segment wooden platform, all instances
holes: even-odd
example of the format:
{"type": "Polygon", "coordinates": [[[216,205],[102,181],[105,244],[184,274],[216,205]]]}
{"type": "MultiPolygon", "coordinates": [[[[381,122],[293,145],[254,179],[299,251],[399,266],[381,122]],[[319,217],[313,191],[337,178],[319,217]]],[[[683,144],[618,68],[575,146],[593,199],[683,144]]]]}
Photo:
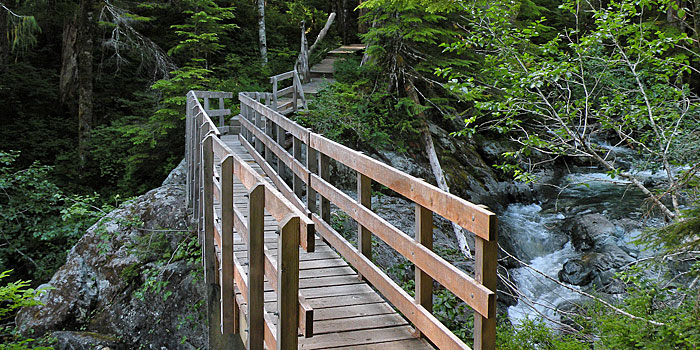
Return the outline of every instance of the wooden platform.
{"type": "MultiPolygon", "coordinates": [[[[331,348],[356,349],[434,349],[427,341],[413,337],[414,329],[401,315],[367,284],[359,280],[355,271],[330,247],[317,237],[315,253],[308,253],[300,248],[300,292],[314,309],[314,336],[310,338],[299,337],[299,349],[327,349],[331,348]]],[[[239,142],[237,135],[225,135],[220,138],[237,154],[257,171],[264,176],[263,172],[239,142]]],[[[278,232],[278,224],[271,215],[266,214],[265,223],[265,245],[276,256],[278,232]]],[[[241,212],[247,216],[247,190],[234,176],[234,203],[241,212]]],[[[234,242],[234,255],[247,268],[247,254],[245,242],[235,233],[234,242]]],[[[266,281],[265,292],[265,308],[271,315],[276,313],[275,293],[266,281]]]]}

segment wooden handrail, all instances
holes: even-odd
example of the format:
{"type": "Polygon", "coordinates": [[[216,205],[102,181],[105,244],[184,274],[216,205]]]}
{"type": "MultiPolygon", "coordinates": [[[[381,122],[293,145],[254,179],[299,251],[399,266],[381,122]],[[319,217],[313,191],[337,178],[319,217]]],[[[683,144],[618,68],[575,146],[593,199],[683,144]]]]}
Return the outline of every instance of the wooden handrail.
{"type": "Polygon", "coordinates": [[[190,91],[187,95],[186,140],[186,158],[188,162],[187,185],[188,205],[192,210],[197,223],[198,236],[204,251],[205,280],[208,290],[209,329],[210,347],[238,332],[240,315],[246,317],[249,330],[248,344],[255,348],[262,348],[263,343],[269,347],[296,348],[298,328],[307,338],[313,335],[313,310],[298,291],[300,237],[315,237],[314,223],[307,213],[291,202],[226,145],[220,138],[221,134],[211,119],[211,115],[222,115],[223,98],[232,98],[232,93],[190,91]],[[280,223],[280,245],[277,258],[273,258],[264,244],[264,217],[266,211],[280,223]],[[262,281],[266,276],[277,293],[279,310],[277,327],[263,307],[264,303],[262,281]],[[247,223],[240,211],[233,205],[233,179],[239,180],[248,191],[249,210],[247,223]],[[233,237],[234,229],[253,251],[248,251],[249,269],[247,274],[233,252],[233,237]],[[220,98],[220,110],[208,110],[208,98],[220,98]],[[214,208],[217,202],[221,207],[221,217],[214,208]],[[233,285],[238,287],[241,295],[236,298],[233,285]],[[200,99],[204,99],[205,107],[200,103],[200,99]]]}
{"type": "MultiPolygon", "coordinates": [[[[432,315],[431,297],[433,280],[443,285],[475,310],[474,345],[476,349],[495,349],[497,238],[497,216],[484,206],[476,205],[354,150],[304,128],[274,109],[275,105],[261,102],[261,98],[253,93],[239,93],[242,113],[240,141],[289,201],[298,207],[303,206],[312,219],[319,234],[327,241],[401,312],[414,324],[420,333],[442,349],[468,349],[469,347],[453,334],[432,315]],[[434,212],[475,234],[475,274],[473,278],[449,263],[432,251],[432,218],[434,212]],[[399,230],[371,210],[368,199],[373,180],[402,195],[416,204],[416,239],[399,230]],[[371,246],[368,233],[374,234],[416,265],[416,297],[412,298],[371,262],[371,246]],[[328,171],[330,160],[334,160],[356,171],[358,175],[358,200],[352,199],[331,184],[328,171]],[[359,223],[358,248],[354,248],[330,226],[330,202],[359,223]],[[290,154],[283,146],[286,132],[292,137],[293,150],[290,154]],[[293,179],[291,186],[282,180],[286,171],[291,171],[293,179]],[[269,164],[273,154],[278,160],[277,165],[269,164]],[[306,205],[302,203],[302,194],[306,195],[306,205]],[[301,157],[305,148],[306,161],[301,157]],[[317,202],[317,193],[320,197],[320,206],[317,202]]],[[[273,78],[274,89],[278,80],[273,78]]],[[[277,103],[273,95],[272,104],[277,103]]]]}

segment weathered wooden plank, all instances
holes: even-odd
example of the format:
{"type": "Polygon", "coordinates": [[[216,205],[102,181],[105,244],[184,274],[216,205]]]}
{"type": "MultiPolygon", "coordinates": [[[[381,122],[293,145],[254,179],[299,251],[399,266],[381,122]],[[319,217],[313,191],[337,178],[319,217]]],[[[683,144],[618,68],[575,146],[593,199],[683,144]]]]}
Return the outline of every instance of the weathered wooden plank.
{"type": "Polygon", "coordinates": [[[233,98],[233,93],[229,92],[206,91],[197,91],[195,90],[190,92],[196,96],[196,98],[233,98]]]}
{"type": "MultiPolygon", "coordinates": [[[[310,131],[307,129],[302,127],[290,119],[253,99],[243,95],[239,95],[239,98],[242,103],[252,108],[254,111],[263,115],[267,118],[270,118],[273,122],[292,134],[306,144],[308,144],[310,131]]],[[[279,109],[283,109],[281,105],[279,109]]]]}
{"type": "Polygon", "coordinates": [[[297,332],[299,280],[299,236],[300,232],[299,217],[290,215],[280,223],[281,228],[280,232],[278,264],[277,270],[278,272],[278,317],[277,340],[277,349],[296,349],[298,344],[297,332]]]}
{"type": "Polygon", "coordinates": [[[469,349],[469,347],[465,344],[444,325],[420,305],[408,294],[367,258],[359,254],[356,249],[318,216],[314,214],[313,217],[318,233],[322,236],[337,250],[377,289],[440,349],[469,349]]]}
{"type": "Polygon", "coordinates": [[[329,296],[321,298],[310,299],[308,300],[311,306],[316,310],[330,307],[347,306],[367,304],[385,303],[385,301],[376,292],[372,291],[371,292],[347,295],[333,296],[329,296]]]}
{"type": "Polygon", "coordinates": [[[221,291],[221,332],[225,337],[230,334],[234,334],[235,327],[234,316],[235,310],[233,294],[234,287],[233,264],[233,225],[233,160],[232,156],[227,156],[221,163],[221,174],[222,197],[221,201],[222,221],[222,249],[220,281],[221,291]]]}
{"type": "Polygon", "coordinates": [[[318,134],[311,133],[309,145],[332,158],[386,186],[394,191],[442,216],[481,237],[487,240],[494,240],[496,232],[489,226],[496,216],[491,211],[487,210],[454,195],[441,190],[439,188],[398,170],[352,149],[330,140],[318,134]]]}
{"type": "Polygon", "coordinates": [[[346,318],[317,321],[315,325],[315,334],[318,335],[327,333],[344,332],[356,330],[371,329],[384,327],[408,325],[408,322],[394,312],[393,313],[387,314],[371,315],[359,317],[355,317],[351,319],[346,318]]]}
{"type": "MultiPolygon", "coordinates": [[[[433,216],[432,212],[419,204],[415,204],[415,239],[417,243],[422,245],[431,251],[433,248],[433,216]]],[[[418,304],[424,307],[428,311],[432,313],[433,279],[416,265],[415,270],[415,299],[418,304]]],[[[417,336],[423,336],[419,330],[417,336]]]]}
{"type": "MultiPolygon", "coordinates": [[[[491,241],[487,241],[476,236],[475,243],[475,272],[477,281],[481,282],[485,287],[491,290],[495,293],[498,281],[497,272],[497,260],[498,256],[497,245],[497,238],[491,241]]],[[[495,349],[496,339],[496,309],[494,304],[490,315],[485,315],[475,312],[474,319],[474,348],[479,350],[484,349],[495,349]]]]}
{"type": "Polygon", "coordinates": [[[226,116],[231,114],[231,110],[229,109],[208,109],[210,110],[205,110],[206,114],[211,118],[211,117],[215,117],[226,116]]]}
{"type": "Polygon", "coordinates": [[[348,322],[352,322],[351,320],[347,320],[353,318],[372,315],[392,314],[396,314],[396,311],[386,303],[381,303],[377,304],[365,304],[349,306],[341,306],[333,308],[318,309],[315,315],[317,321],[337,319],[344,319],[348,322]]]}
{"type": "Polygon", "coordinates": [[[305,339],[299,345],[299,349],[316,349],[345,347],[353,345],[369,344],[374,343],[380,343],[390,341],[412,339],[412,327],[408,326],[396,326],[398,327],[379,328],[375,329],[323,334],[309,339],[305,339]]]}
{"type": "Polygon", "coordinates": [[[281,73],[277,75],[270,77],[270,81],[273,82],[273,79],[279,81],[290,78],[293,76],[294,71],[289,71],[287,72],[281,73]]]}
{"type": "MultiPolygon", "coordinates": [[[[365,207],[369,210],[371,210],[371,189],[372,179],[359,172],[357,174],[357,191],[359,204],[365,207]]],[[[358,235],[357,237],[358,251],[372,261],[372,232],[359,222],[358,221],[358,235]]],[[[362,277],[360,273],[359,275],[360,279],[362,277]]]]}
{"type": "Polygon", "coordinates": [[[248,254],[248,296],[247,301],[249,334],[247,348],[250,349],[262,350],[264,342],[264,329],[265,325],[264,314],[264,228],[264,218],[265,190],[263,185],[260,183],[253,187],[249,194],[249,203],[250,213],[248,217],[248,228],[249,234],[247,238],[248,254]]]}
{"type": "Polygon", "coordinates": [[[434,348],[424,340],[420,339],[411,339],[407,340],[392,341],[377,343],[357,345],[351,346],[347,346],[342,349],[346,350],[407,350],[430,349],[434,348]]]}
{"type": "Polygon", "coordinates": [[[461,270],[451,264],[441,257],[424,246],[416,244],[415,240],[348,196],[344,193],[329,184],[316,175],[311,175],[311,186],[315,188],[318,193],[327,198],[360,224],[366,227],[374,234],[430,276],[452,292],[475,310],[484,315],[488,315],[490,309],[495,308],[495,293],[485,287],[461,270]]]}

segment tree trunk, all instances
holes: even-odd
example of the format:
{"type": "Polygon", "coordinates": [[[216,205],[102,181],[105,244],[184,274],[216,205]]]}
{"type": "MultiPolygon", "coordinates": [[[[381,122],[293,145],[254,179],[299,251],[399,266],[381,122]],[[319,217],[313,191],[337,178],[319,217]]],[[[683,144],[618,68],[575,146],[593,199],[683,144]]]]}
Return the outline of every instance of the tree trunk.
{"type": "Polygon", "coordinates": [[[0,74],[6,71],[9,60],[9,43],[7,39],[8,23],[8,18],[7,20],[8,13],[4,9],[0,8],[0,74]]]}
{"type": "MultiPolygon", "coordinates": [[[[368,29],[369,29],[366,21],[364,21],[360,18],[362,17],[368,13],[368,10],[365,8],[360,8],[359,11],[357,23],[358,23],[358,34],[363,34],[367,33],[368,29]]],[[[364,0],[360,0],[359,2],[360,6],[364,0]]]]}
{"type": "Polygon", "coordinates": [[[71,113],[76,115],[77,111],[73,103],[75,101],[78,71],[77,42],[78,30],[77,15],[72,18],[65,20],[63,28],[62,41],[62,59],[60,76],[59,89],[60,100],[62,104],[69,106],[71,113]]]}
{"type": "MultiPolygon", "coordinates": [[[[442,190],[449,193],[450,191],[443,171],[439,161],[424,113],[422,112],[418,115],[423,121],[423,126],[421,132],[422,139],[424,143],[427,156],[429,160],[434,177],[435,176],[438,187],[442,190]]],[[[453,231],[461,252],[462,252],[466,258],[472,259],[471,249],[468,245],[464,231],[456,223],[452,222],[453,231]]],[[[420,104],[420,99],[413,82],[411,79],[406,79],[405,89],[407,94],[415,103],[420,104]]]]}
{"type": "Polygon", "coordinates": [[[88,149],[87,144],[90,136],[93,120],[93,41],[92,33],[93,23],[93,0],[81,0],[80,8],[78,42],[79,47],[78,56],[78,131],[78,153],[81,167],[85,166],[88,149]]]}
{"type": "Polygon", "coordinates": [[[257,0],[257,3],[259,15],[258,26],[259,24],[259,44],[261,60],[263,66],[266,66],[268,61],[267,54],[266,27],[265,29],[265,0],[257,0]]]}

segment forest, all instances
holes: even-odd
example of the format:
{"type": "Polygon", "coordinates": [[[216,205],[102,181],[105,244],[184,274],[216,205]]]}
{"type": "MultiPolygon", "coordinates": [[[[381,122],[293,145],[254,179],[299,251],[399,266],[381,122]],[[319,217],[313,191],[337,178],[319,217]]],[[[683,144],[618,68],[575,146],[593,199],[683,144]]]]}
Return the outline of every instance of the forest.
{"type": "MultiPolygon", "coordinates": [[[[334,140],[370,154],[404,154],[429,166],[427,150],[443,140],[430,130],[446,130],[444,143],[465,146],[437,153],[453,193],[470,194],[455,178],[457,154],[482,154],[488,169],[500,183],[528,186],[538,192],[527,204],[510,195],[497,211],[505,217],[504,230],[517,226],[519,214],[538,206],[534,214],[544,225],[577,225],[555,215],[592,215],[575,207],[596,208],[595,214],[607,215],[613,224],[634,221],[635,236],[625,259],[608,272],[598,263],[595,277],[606,275],[603,289],[591,272],[582,277],[564,271],[550,278],[579,301],[522,317],[512,316],[517,303],[533,297],[517,290],[518,269],[537,266],[535,257],[522,252],[515,233],[502,234],[500,259],[513,276],[500,282],[515,301],[499,310],[498,349],[697,349],[700,345],[700,139],[700,3],[683,0],[342,0],[187,0],[165,1],[91,0],[0,0],[0,287],[0,349],[51,348],[51,338],[30,339],[15,328],[14,317],[20,307],[36,304],[35,293],[65,263],[68,252],[90,226],[119,206],[158,186],[183,158],[187,90],[233,91],[270,91],[269,77],[293,69],[300,52],[300,31],[315,39],[333,12],[336,19],[309,59],[312,65],[341,44],[366,44],[363,55],[335,62],[333,82],[324,85],[307,109],[294,119],[334,140]],[[606,192],[605,210],[585,199],[606,192]]],[[[434,295],[437,317],[465,341],[471,338],[471,320],[458,315],[465,310],[450,292],[434,295]]],[[[570,249],[589,252],[558,267],[585,269],[597,241],[588,234],[570,249]]],[[[391,276],[408,289],[412,280],[399,272],[391,276]]],[[[467,245],[457,238],[454,256],[467,245]]],[[[235,97],[227,107],[238,113],[235,97]]]]}

